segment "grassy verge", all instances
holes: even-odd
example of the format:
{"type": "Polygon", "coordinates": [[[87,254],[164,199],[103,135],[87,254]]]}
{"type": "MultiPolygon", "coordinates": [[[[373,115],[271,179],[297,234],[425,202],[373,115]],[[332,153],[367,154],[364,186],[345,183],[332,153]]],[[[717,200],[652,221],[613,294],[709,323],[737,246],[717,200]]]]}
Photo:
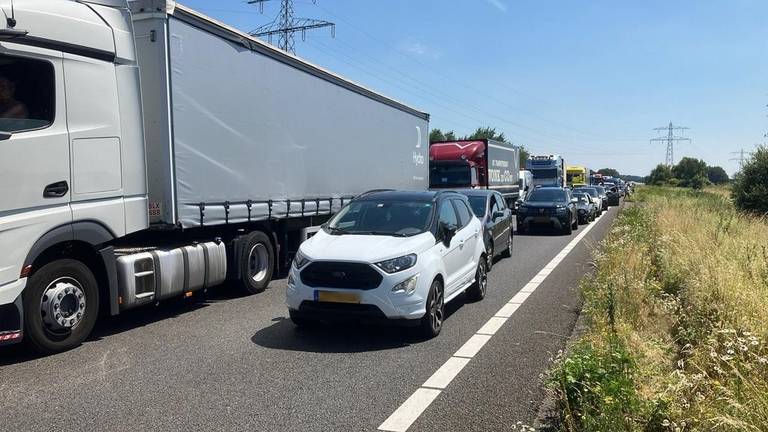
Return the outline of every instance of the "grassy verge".
{"type": "Polygon", "coordinates": [[[568,431],[676,431],[703,430],[768,431],[768,230],[768,221],[739,214],[720,190],[697,192],[681,189],[644,187],[636,193],[633,204],[623,210],[595,260],[598,271],[581,283],[588,329],[566,354],[556,361],[550,382],[557,396],[561,417],[561,429],[568,431]]]}

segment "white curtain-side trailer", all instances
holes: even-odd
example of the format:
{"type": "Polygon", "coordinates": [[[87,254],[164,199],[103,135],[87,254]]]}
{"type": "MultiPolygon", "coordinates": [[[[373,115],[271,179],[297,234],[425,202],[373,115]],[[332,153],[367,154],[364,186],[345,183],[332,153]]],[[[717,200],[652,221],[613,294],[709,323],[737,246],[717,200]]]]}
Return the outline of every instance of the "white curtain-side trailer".
{"type": "MultiPolygon", "coordinates": [[[[10,252],[0,257],[0,345],[26,339],[41,352],[56,352],[76,346],[92,331],[99,310],[115,315],[125,310],[175,296],[187,296],[230,279],[252,294],[264,290],[275,272],[287,267],[300,242],[355,196],[372,189],[425,190],[428,186],[428,115],[271,46],[251,36],[172,1],[152,0],[99,0],[72,2],[53,0],[13,0],[15,20],[0,30],[0,78],[13,81],[18,102],[25,105],[30,119],[0,118],[0,249],[10,252]]],[[[0,7],[10,16],[10,0],[0,0],[0,7]]]]}

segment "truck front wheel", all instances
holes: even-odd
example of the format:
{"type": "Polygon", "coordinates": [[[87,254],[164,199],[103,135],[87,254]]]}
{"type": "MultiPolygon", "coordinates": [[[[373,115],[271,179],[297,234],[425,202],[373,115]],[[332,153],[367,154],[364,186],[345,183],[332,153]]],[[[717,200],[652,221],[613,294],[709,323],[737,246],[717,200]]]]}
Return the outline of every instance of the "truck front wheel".
{"type": "Polygon", "coordinates": [[[80,345],[91,332],[97,319],[99,304],[99,294],[97,282],[92,272],[81,262],[70,259],[62,259],[46,264],[31,276],[23,294],[23,302],[25,318],[24,328],[25,340],[33,349],[42,354],[50,354],[68,350],[80,345]]]}
{"type": "Polygon", "coordinates": [[[275,261],[274,251],[268,236],[262,232],[255,231],[248,234],[239,258],[240,274],[240,284],[245,291],[251,294],[259,293],[265,290],[272,277],[275,261]]]}

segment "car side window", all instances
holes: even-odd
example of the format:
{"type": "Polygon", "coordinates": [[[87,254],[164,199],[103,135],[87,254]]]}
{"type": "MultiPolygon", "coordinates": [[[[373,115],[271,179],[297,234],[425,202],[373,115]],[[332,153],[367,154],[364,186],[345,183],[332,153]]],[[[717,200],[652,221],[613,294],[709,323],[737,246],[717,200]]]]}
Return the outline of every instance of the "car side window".
{"type": "Polygon", "coordinates": [[[457,216],[453,206],[449,200],[445,200],[441,205],[438,222],[440,226],[452,226],[459,227],[457,216]]]}
{"type": "Polygon", "coordinates": [[[470,210],[467,206],[465,202],[461,200],[454,199],[450,201],[452,201],[456,208],[457,212],[459,216],[460,227],[464,227],[468,225],[472,217],[472,214],[470,210]]]}
{"type": "Polygon", "coordinates": [[[502,211],[503,209],[503,203],[499,201],[499,200],[495,195],[491,197],[491,214],[492,214],[498,211],[502,211]]]}
{"type": "Polygon", "coordinates": [[[5,55],[0,55],[0,130],[7,132],[17,132],[45,128],[53,123],[55,103],[54,82],[54,70],[52,64],[46,61],[28,59],[5,55]]]}
{"type": "Polygon", "coordinates": [[[500,210],[504,211],[507,207],[504,198],[500,195],[495,194],[494,196],[496,199],[499,209],[500,210]]]}

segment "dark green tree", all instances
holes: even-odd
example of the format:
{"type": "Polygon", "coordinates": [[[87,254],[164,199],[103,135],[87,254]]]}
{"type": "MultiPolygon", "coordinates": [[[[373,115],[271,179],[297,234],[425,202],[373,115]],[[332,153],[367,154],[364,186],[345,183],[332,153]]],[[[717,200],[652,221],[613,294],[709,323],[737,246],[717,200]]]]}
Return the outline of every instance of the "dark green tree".
{"type": "Polygon", "coordinates": [[[710,182],[714,184],[724,184],[729,182],[729,176],[723,168],[719,166],[711,166],[707,168],[707,177],[710,182]]]}
{"type": "Polygon", "coordinates": [[[732,196],[737,207],[742,210],[755,213],[762,215],[768,214],[768,147],[764,146],[760,146],[754,154],[744,165],[739,173],[735,176],[735,180],[732,189],[732,196]]]}
{"type": "Polygon", "coordinates": [[[619,177],[620,173],[616,169],[608,168],[603,168],[598,170],[598,173],[602,174],[604,176],[619,177]]]}
{"type": "Polygon", "coordinates": [[[659,164],[653,169],[647,179],[647,183],[651,185],[667,185],[672,178],[672,171],[670,167],[664,164],[659,164]]]}
{"type": "Polygon", "coordinates": [[[491,127],[478,127],[472,134],[465,137],[463,139],[473,140],[478,139],[487,139],[505,142],[506,140],[505,136],[503,132],[497,133],[496,129],[491,127]]]}
{"type": "Polygon", "coordinates": [[[456,136],[453,131],[449,131],[444,133],[439,129],[431,129],[429,138],[430,142],[445,141],[449,141],[456,140],[456,136]]]}
{"type": "Polygon", "coordinates": [[[523,145],[519,146],[520,150],[520,158],[519,156],[520,164],[520,168],[521,170],[525,169],[525,165],[527,160],[530,156],[530,153],[523,145]]]}
{"type": "Polygon", "coordinates": [[[688,187],[696,189],[701,189],[708,183],[707,174],[707,164],[703,161],[699,159],[687,157],[683,157],[672,169],[672,173],[675,178],[679,179],[679,186],[684,187],[688,187]]]}

